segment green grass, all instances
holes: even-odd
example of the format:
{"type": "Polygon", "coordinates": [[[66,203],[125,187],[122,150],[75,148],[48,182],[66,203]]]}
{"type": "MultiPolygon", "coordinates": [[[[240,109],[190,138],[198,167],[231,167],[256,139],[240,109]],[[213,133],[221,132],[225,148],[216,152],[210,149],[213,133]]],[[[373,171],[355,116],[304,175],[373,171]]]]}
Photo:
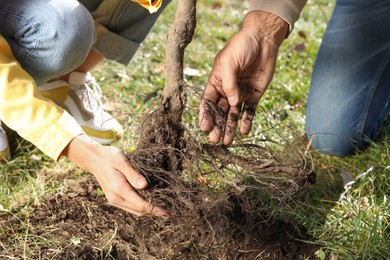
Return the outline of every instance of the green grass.
{"type": "MultiPolygon", "coordinates": [[[[280,206],[273,200],[264,201],[263,209],[291,222],[304,225],[322,248],[318,253],[319,259],[334,257],[341,259],[390,259],[390,227],[390,188],[390,147],[384,140],[370,146],[366,151],[350,157],[342,158],[313,154],[317,175],[317,182],[311,187],[301,192],[287,203],[280,206]],[[345,169],[355,175],[355,182],[344,189],[340,175],[345,169]]],[[[304,109],[314,60],[333,5],[334,1],[314,0],[309,2],[289,39],[281,46],[274,78],[268,90],[261,101],[254,128],[248,140],[259,141],[265,130],[278,124],[279,129],[291,129],[291,137],[304,135],[304,109]],[[303,43],[307,47],[302,51],[298,52],[294,50],[296,46],[303,43]],[[300,31],[306,35],[306,39],[300,36],[300,31]]],[[[94,74],[101,85],[106,98],[105,102],[126,129],[125,137],[114,145],[131,152],[136,142],[137,128],[143,115],[158,103],[164,84],[164,51],[166,34],[174,16],[175,0],[161,18],[130,65],[126,67],[107,61],[94,70],[94,74]]],[[[0,209],[13,212],[16,216],[21,212],[27,212],[32,204],[37,203],[49,194],[62,192],[63,184],[55,176],[69,172],[78,175],[82,173],[66,160],[55,163],[26,142],[11,133],[14,158],[11,162],[0,166],[0,209]]],[[[216,1],[198,1],[198,25],[193,41],[186,51],[185,67],[198,70],[196,76],[184,75],[192,88],[187,90],[189,96],[184,120],[197,137],[204,138],[202,134],[196,131],[200,92],[206,82],[215,54],[238,29],[247,5],[240,0],[223,1],[220,8],[214,9],[216,1]]],[[[51,243],[43,238],[28,236],[28,219],[26,219],[26,231],[15,238],[15,244],[26,247],[27,236],[29,243],[51,243]]],[[[270,131],[266,134],[271,138],[277,139],[281,136],[270,131]]]]}

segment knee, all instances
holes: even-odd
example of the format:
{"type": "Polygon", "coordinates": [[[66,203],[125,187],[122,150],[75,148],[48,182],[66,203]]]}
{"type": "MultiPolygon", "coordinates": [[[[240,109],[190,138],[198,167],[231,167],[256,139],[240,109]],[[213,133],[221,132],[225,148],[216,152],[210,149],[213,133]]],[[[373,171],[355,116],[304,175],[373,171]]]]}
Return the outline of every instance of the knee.
{"type": "Polygon", "coordinates": [[[311,148],[318,152],[330,155],[337,156],[341,157],[355,154],[359,148],[358,143],[360,143],[356,140],[345,137],[340,136],[335,133],[319,133],[307,132],[306,134],[310,144],[311,148]]]}
{"type": "Polygon", "coordinates": [[[95,29],[94,22],[90,14],[85,7],[75,0],[70,0],[66,1],[60,0],[41,0],[22,4],[24,9],[25,17],[11,24],[8,29],[8,37],[10,44],[15,56],[25,70],[40,84],[51,78],[65,74],[77,67],[85,60],[95,40],[95,29]]]}
{"type": "Polygon", "coordinates": [[[361,127],[359,123],[361,121],[359,109],[361,100],[348,98],[351,96],[348,89],[344,88],[335,82],[335,78],[329,77],[329,80],[320,80],[320,75],[317,71],[317,75],[312,81],[308,101],[306,107],[306,134],[312,148],[317,151],[323,153],[336,156],[345,156],[354,154],[359,149],[364,148],[365,144],[361,127]]]}
{"type": "Polygon", "coordinates": [[[86,58],[95,40],[95,26],[91,15],[84,6],[75,1],[65,1],[61,0],[51,2],[58,2],[57,6],[53,7],[57,13],[54,19],[51,23],[42,34],[46,37],[51,46],[48,46],[50,51],[50,58],[51,62],[49,70],[63,74],[72,70],[80,65],[86,58]]]}
{"type": "Polygon", "coordinates": [[[341,157],[355,154],[358,150],[363,149],[366,147],[368,143],[364,136],[359,133],[356,128],[351,125],[345,124],[341,122],[333,121],[324,121],[318,120],[315,122],[306,119],[306,134],[311,148],[321,153],[337,156],[341,157]]]}

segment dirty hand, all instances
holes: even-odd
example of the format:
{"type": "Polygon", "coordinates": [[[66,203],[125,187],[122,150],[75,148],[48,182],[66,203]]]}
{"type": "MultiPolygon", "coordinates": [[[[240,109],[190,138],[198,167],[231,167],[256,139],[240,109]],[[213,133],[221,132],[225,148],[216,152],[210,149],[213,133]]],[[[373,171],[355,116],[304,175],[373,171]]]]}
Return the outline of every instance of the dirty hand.
{"type": "Polygon", "coordinates": [[[153,205],[140,197],[136,190],[145,188],[147,185],[147,181],[142,175],[135,171],[129,163],[123,152],[116,148],[111,146],[103,146],[97,143],[84,134],[76,137],[72,140],[64,150],[62,154],[67,157],[81,168],[91,173],[95,176],[106,196],[110,204],[129,212],[139,216],[147,214],[151,214],[157,216],[169,216],[168,212],[161,208],[153,205]]]}
{"type": "Polygon", "coordinates": [[[207,84],[203,92],[200,107],[200,129],[209,133],[209,141],[213,143],[219,143],[221,140],[223,144],[228,145],[232,143],[239,119],[241,114],[240,133],[247,134],[250,132],[255,112],[260,99],[273,77],[278,49],[280,45],[283,41],[288,31],[288,24],[281,18],[273,14],[262,11],[252,11],[245,17],[242,28],[227,44],[216,56],[214,62],[207,84]]]}

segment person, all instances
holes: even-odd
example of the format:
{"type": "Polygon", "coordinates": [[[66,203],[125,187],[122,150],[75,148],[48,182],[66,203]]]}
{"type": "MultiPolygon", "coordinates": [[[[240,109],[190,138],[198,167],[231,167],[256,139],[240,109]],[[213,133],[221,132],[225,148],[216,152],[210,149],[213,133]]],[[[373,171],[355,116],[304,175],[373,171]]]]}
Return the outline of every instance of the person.
{"type": "MultiPolygon", "coordinates": [[[[126,0],[37,0],[33,1],[15,0],[0,0],[0,120],[12,130],[16,131],[21,137],[31,142],[46,154],[55,160],[64,155],[81,168],[93,174],[96,178],[110,203],[122,209],[137,215],[150,214],[158,216],[168,216],[169,212],[142,199],[135,189],[141,189],[147,186],[147,180],[132,168],[123,152],[112,146],[103,146],[117,139],[123,131],[119,123],[103,110],[101,99],[101,91],[95,80],[89,72],[104,58],[114,60],[125,65],[129,63],[162,11],[168,4],[169,0],[136,0],[132,1],[126,0]]],[[[10,149],[5,131],[1,126],[0,133],[0,157],[10,159],[10,149]]]]}
{"type": "MultiPolygon", "coordinates": [[[[54,159],[65,156],[96,177],[110,203],[129,212],[139,215],[149,213],[159,216],[166,216],[170,213],[141,199],[135,190],[145,188],[147,184],[146,180],[132,168],[121,151],[111,146],[102,146],[97,141],[113,138],[91,127],[103,125],[97,121],[106,121],[107,114],[99,108],[100,117],[91,112],[97,107],[101,107],[99,90],[89,71],[104,58],[115,60],[123,64],[128,64],[157,18],[169,1],[153,1],[142,0],[138,2],[156,13],[151,15],[134,3],[127,0],[70,0],[65,3],[59,0],[36,0],[33,4],[20,0],[0,0],[0,120],[54,159]],[[72,114],[71,104],[75,111],[85,110],[93,120],[72,114]],[[54,104],[50,98],[61,97],[54,104]],[[78,88],[87,89],[79,93],[78,88]],[[94,86],[91,90],[87,84],[94,86]]],[[[317,58],[312,79],[307,108],[306,131],[314,149],[330,154],[343,155],[353,153],[358,145],[365,145],[364,136],[371,137],[388,113],[388,95],[384,88],[387,82],[387,36],[385,16],[389,4],[378,0],[372,3],[339,0],[336,5],[317,58]]],[[[242,27],[216,56],[200,104],[200,129],[209,133],[210,142],[229,144],[233,142],[235,131],[239,124],[241,133],[249,133],[259,101],[272,79],[279,47],[292,30],[306,1],[266,0],[251,0],[248,12],[244,18],[242,27]],[[207,114],[209,105],[218,106],[220,113],[207,114]]],[[[114,121],[108,120],[110,126],[102,131],[117,136],[122,131],[114,121]]],[[[0,149],[6,150],[2,144],[5,134],[0,131],[0,149]]]]}
{"type": "MultiPolygon", "coordinates": [[[[389,113],[390,87],[390,33],[388,29],[390,8],[390,2],[382,0],[367,1],[349,0],[337,0],[323,37],[313,70],[306,110],[306,121],[305,126],[307,138],[313,149],[319,152],[336,156],[347,156],[365,148],[370,142],[378,137],[378,133],[389,113]]],[[[274,15],[283,19],[289,26],[290,33],[305,4],[305,0],[288,1],[284,0],[253,0],[250,8],[269,12],[259,15],[270,18],[260,24],[247,20],[251,14],[250,11],[244,22],[242,31],[235,35],[216,57],[208,82],[204,91],[200,116],[200,129],[209,132],[209,141],[230,144],[234,138],[232,134],[237,127],[238,115],[242,112],[240,130],[242,134],[247,134],[250,130],[255,110],[274,73],[275,59],[286,29],[274,15]],[[211,105],[218,106],[222,112],[209,115],[207,107],[211,105]],[[245,30],[255,32],[242,38],[245,30]],[[226,123],[223,128],[220,122],[226,119],[226,123]]]]}

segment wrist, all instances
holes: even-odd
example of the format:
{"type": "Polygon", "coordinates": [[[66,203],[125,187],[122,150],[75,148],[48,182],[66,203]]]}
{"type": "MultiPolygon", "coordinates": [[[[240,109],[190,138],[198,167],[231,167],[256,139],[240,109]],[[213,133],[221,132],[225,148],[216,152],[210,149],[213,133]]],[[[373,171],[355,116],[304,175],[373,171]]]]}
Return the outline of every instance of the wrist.
{"type": "Polygon", "coordinates": [[[85,134],[81,134],[73,138],[70,142],[65,148],[61,154],[61,155],[66,157],[77,165],[84,170],[89,171],[87,172],[92,172],[89,166],[87,166],[91,164],[91,160],[93,159],[93,155],[97,154],[101,145],[95,141],[85,134]]]}
{"type": "Polygon", "coordinates": [[[257,37],[260,38],[265,37],[269,39],[279,47],[288,34],[289,30],[289,24],[283,19],[277,15],[269,12],[259,10],[255,10],[248,13],[243,21],[242,30],[249,31],[257,37]]]}

